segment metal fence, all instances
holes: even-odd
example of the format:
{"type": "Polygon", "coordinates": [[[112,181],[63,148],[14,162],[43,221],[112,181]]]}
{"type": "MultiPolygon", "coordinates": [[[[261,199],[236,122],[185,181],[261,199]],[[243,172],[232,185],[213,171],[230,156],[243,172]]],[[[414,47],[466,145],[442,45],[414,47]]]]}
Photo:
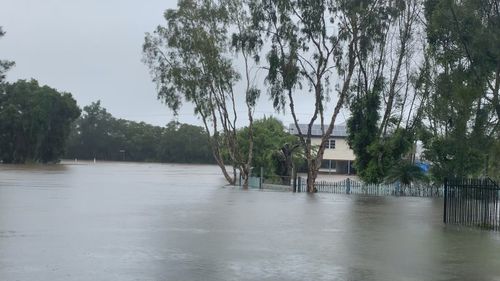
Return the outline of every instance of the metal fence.
{"type": "MultiPolygon", "coordinates": [[[[314,186],[317,192],[325,193],[346,194],[354,194],[380,196],[403,196],[426,197],[442,197],[444,189],[442,186],[437,186],[422,184],[402,185],[398,183],[386,184],[368,184],[356,181],[348,178],[344,180],[336,182],[316,181],[314,186]]],[[[297,192],[307,192],[307,185],[305,179],[299,177],[297,184],[297,192]]]]}
{"type": "Polygon", "coordinates": [[[483,179],[449,179],[445,180],[444,189],[444,214],[443,219],[444,223],[478,227],[493,230],[500,230],[500,211],[499,207],[500,189],[496,182],[488,178],[483,179]]]}
{"type": "Polygon", "coordinates": [[[282,191],[293,191],[293,181],[292,177],[288,176],[265,178],[254,176],[249,177],[249,188],[282,191]]]}

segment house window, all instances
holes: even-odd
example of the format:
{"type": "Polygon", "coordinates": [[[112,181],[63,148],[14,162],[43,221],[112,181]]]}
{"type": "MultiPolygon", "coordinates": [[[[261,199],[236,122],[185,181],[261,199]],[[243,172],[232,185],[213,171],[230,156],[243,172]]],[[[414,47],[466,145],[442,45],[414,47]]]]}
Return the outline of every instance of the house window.
{"type": "Polygon", "coordinates": [[[326,148],[329,149],[335,149],[335,139],[329,139],[326,145],[326,148]]]}
{"type": "Polygon", "coordinates": [[[321,169],[334,170],[336,170],[336,162],[338,161],[332,160],[323,160],[321,164],[321,169]]]}

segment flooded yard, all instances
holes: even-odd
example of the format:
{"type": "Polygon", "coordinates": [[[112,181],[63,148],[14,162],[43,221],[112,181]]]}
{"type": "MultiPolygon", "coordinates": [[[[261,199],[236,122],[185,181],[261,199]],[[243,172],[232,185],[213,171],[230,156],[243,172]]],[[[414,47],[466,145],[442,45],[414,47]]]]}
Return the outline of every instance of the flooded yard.
{"type": "Polygon", "coordinates": [[[44,166],[0,166],[0,280],[35,280],[39,281],[72,280],[302,280],[500,280],[500,233],[446,226],[442,224],[442,199],[422,198],[370,197],[350,195],[318,194],[314,195],[222,188],[225,182],[216,166],[120,163],[98,163],[44,166]]]}

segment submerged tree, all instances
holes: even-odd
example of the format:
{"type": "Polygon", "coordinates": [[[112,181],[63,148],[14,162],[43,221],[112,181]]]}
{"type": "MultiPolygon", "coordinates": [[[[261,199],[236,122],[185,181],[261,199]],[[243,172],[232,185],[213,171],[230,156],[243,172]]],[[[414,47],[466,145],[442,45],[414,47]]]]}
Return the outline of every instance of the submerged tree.
{"type": "Polygon", "coordinates": [[[253,146],[253,112],[258,93],[251,80],[250,59],[256,57],[260,44],[247,28],[249,21],[242,1],[180,0],[176,10],[165,11],[166,26],[160,26],[151,34],[147,34],[143,45],[144,61],[149,67],[158,89],[158,97],[164,101],[168,107],[177,112],[183,101],[191,103],[194,107],[195,114],[201,119],[205,127],[214,158],[229,183],[235,184],[235,169],[233,175],[227,170],[223,155],[223,148],[228,152],[231,165],[241,171],[246,187],[251,166],[253,149],[248,149],[245,155],[237,141],[237,96],[235,86],[242,76],[234,67],[232,58],[234,51],[242,55],[246,66],[244,75],[246,82],[244,95],[250,131],[249,146],[253,146]],[[237,32],[231,37],[227,35],[233,28],[237,32]]]}
{"type": "Polygon", "coordinates": [[[401,0],[399,1],[387,1],[384,8],[386,19],[379,24],[379,29],[365,36],[371,36],[373,44],[363,52],[356,53],[359,64],[352,89],[349,101],[351,116],[348,121],[348,141],[356,156],[354,165],[359,175],[364,181],[372,183],[379,183],[383,181],[390,169],[411,151],[415,137],[416,128],[419,123],[423,98],[418,89],[417,76],[424,62],[420,60],[422,49],[418,47],[421,40],[419,34],[422,28],[420,17],[423,7],[420,0],[401,0]]]}
{"type": "Polygon", "coordinates": [[[314,185],[323,157],[328,139],[333,131],[340,110],[344,106],[351,91],[355,73],[362,68],[363,59],[370,54],[376,42],[383,40],[381,34],[385,27],[392,9],[385,1],[339,1],[294,1],[271,0],[267,1],[254,1],[253,12],[257,28],[270,39],[271,46],[267,58],[269,65],[266,80],[270,87],[269,92],[277,110],[285,109],[287,104],[293,118],[308,167],[307,185],[309,193],[314,191],[314,185]],[[304,90],[311,93],[314,109],[304,131],[300,126],[295,107],[295,102],[299,94],[304,94],[304,90]],[[314,147],[311,142],[313,124],[320,123],[321,139],[319,147],[314,147]],[[325,111],[330,100],[336,100],[331,116],[326,116],[325,111]]]}

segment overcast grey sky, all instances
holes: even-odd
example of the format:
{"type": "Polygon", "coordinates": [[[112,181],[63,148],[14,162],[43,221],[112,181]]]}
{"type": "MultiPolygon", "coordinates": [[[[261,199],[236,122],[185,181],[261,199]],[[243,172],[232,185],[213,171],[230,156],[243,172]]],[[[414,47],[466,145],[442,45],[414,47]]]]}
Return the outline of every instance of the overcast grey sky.
{"type": "MultiPolygon", "coordinates": [[[[164,125],[173,119],[173,114],[156,97],[155,87],[150,78],[147,67],[141,62],[143,41],[145,32],[153,31],[158,24],[164,24],[163,13],[166,9],[176,7],[177,0],[2,0],[0,6],[0,24],[7,33],[0,41],[0,58],[14,60],[17,64],[8,74],[7,81],[33,78],[58,90],[72,93],[81,108],[95,100],[101,100],[103,106],[116,117],[146,122],[157,125],[164,125]]],[[[274,113],[271,103],[264,93],[259,102],[256,111],[256,117],[274,115],[288,125],[292,120],[290,116],[274,113]]],[[[310,96],[304,95],[296,101],[299,117],[305,122],[313,102],[310,96]]],[[[184,106],[177,119],[181,122],[196,124],[200,124],[189,106],[184,106]]],[[[341,123],[344,118],[345,110],[339,117],[341,123]]],[[[332,109],[333,104],[327,106],[332,109]]]]}

